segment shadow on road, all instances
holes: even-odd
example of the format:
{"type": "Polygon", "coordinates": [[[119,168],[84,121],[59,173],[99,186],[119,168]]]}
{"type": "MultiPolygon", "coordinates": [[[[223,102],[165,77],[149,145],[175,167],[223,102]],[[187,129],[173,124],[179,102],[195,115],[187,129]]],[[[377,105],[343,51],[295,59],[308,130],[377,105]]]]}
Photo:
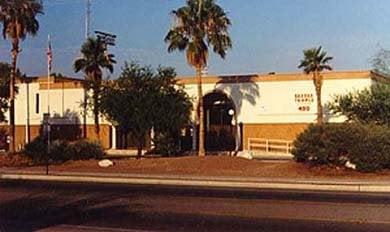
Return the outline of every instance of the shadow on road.
{"type": "MultiPolygon", "coordinates": [[[[1,190],[0,197],[0,231],[32,231],[43,230],[48,231],[61,225],[80,225],[110,228],[123,228],[139,230],[168,231],[367,231],[370,225],[363,225],[353,222],[345,223],[339,222],[335,223],[329,222],[267,218],[256,218],[240,215],[230,215],[228,211],[222,215],[207,207],[203,212],[190,210],[180,211],[175,206],[163,209],[165,203],[159,203],[159,199],[176,199],[190,203],[192,198],[204,199],[206,206],[208,201],[212,202],[217,200],[228,203],[230,198],[248,200],[256,197],[267,199],[282,197],[283,193],[268,194],[260,192],[241,192],[241,199],[238,191],[232,191],[197,189],[189,189],[159,188],[147,186],[139,187],[130,187],[74,184],[43,184],[39,183],[31,184],[0,183],[1,190]]],[[[389,231],[386,225],[376,225],[384,227],[380,231],[389,231]]],[[[294,198],[299,198],[299,193],[293,193],[294,198]]],[[[306,198],[304,193],[301,197],[306,198]]]]}

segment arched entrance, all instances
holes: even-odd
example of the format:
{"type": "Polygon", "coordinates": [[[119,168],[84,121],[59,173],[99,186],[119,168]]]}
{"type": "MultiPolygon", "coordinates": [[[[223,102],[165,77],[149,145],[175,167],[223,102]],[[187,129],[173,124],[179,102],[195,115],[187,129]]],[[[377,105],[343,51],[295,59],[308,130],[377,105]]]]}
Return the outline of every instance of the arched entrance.
{"type": "Polygon", "coordinates": [[[233,102],[226,94],[221,91],[214,91],[204,96],[203,100],[204,110],[205,139],[205,147],[207,151],[231,151],[235,150],[235,145],[236,127],[234,122],[236,110],[233,102]]]}

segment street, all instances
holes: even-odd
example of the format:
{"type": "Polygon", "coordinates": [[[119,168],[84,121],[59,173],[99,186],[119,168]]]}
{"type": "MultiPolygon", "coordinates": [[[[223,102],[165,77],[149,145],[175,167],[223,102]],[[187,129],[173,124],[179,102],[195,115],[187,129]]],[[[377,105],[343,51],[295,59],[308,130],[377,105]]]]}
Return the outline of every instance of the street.
{"type": "Polygon", "coordinates": [[[153,231],[335,231],[390,231],[390,196],[383,194],[366,194],[319,192],[236,189],[180,187],[169,187],[125,185],[60,183],[15,181],[13,182],[0,182],[0,231],[153,231]]]}

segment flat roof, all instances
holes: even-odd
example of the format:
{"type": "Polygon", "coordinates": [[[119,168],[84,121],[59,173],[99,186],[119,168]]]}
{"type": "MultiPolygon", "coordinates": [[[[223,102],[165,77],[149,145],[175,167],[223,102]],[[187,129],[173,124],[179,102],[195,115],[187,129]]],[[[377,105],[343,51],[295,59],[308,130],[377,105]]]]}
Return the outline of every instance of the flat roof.
{"type": "MultiPolygon", "coordinates": [[[[202,83],[206,84],[227,83],[234,83],[257,82],[294,81],[305,80],[312,80],[312,75],[303,73],[270,73],[268,74],[250,74],[216,75],[207,75],[202,77],[202,83]]],[[[357,71],[330,71],[321,73],[325,80],[334,79],[363,79],[384,78],[384,76],[375,72],[368,70],[361,70],[357,71]]],[[[178,82],[182,84],[196,84],[197,82],[196,76],[178,76],[178,82]]]]}
{"type": "MultiPolygon", "coordinates": [[[[235,74],[213,75],[206,75],[202,77],[202,83],[205,84],[230,83],[261,82],[272,82],[289,81],[312,80],[312,75],[303,73],[277,73],[259,74],[235,74]]],[[[372,79],[381,82],[390,83],[390,78],[377,72],[370,70],[354,70],[350,71],[329,71],[321,73],[323,76],[324,80],[341,79],[372,79]]],[[[61,82],[62,87],[67,86],[64,88],[82,88],[82,84],[85,80],[72,77],[55,77],[53,82],[53,77],[51,77],[51,85],[58,88],[61,82]]],[[[197,80],[196,76],[177,76],[178,83],[188,85],[197,84],[197,80]]],[[[33,77],[29,77],[33,82],[37,82],[41,85],[41,89],[47,88],[47,76],[37,76],[33,77]]]]}

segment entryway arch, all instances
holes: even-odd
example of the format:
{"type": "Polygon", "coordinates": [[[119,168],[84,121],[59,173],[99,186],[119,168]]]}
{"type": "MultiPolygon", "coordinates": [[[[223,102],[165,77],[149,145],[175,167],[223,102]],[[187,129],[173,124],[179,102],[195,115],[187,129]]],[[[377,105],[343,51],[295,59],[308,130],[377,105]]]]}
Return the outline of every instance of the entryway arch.
{"type": "Polygon", "coordinates": [[[204,118],[205,132],[205,145],[206,151],[234,151],[236,146],[236,135],[237,131],[236,126],[236,109],[233,101],[227,94],[222,91],[218,90],[214,90],[203,97],[204,118]]]}

